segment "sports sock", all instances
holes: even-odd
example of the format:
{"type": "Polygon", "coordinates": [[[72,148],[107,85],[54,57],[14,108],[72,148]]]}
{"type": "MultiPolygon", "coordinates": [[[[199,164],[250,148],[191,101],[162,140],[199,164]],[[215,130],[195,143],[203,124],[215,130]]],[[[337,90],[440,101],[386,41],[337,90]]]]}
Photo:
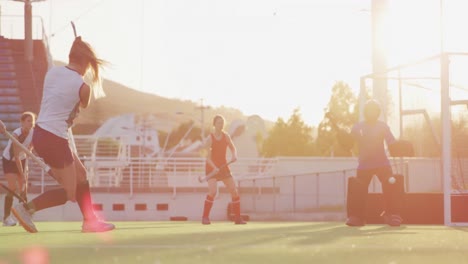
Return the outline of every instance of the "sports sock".
{"type": "Polygon", "coordinates": [[[204,217],[209,217],[210,212],[213,204],[214,198],[209,195],[207,195],[204,203],[203,216],[204,217]]]}
{"type": "Polygon", "coordinates": [[[82,213],[84,220],[84,221],[91,220],[96,220],[97,218],[94,212],[94,210],[92,202],[89,184],[88,180],[84,182],[80,183],[77,184],[76,192],[76,196],[77,202],[82,213]]]}
{"type": "Polygon", "coordinates": [[[11,212],[11,208],[13,203],[13,196],[9,194],[8,193],[5,197],[4,204],[4,219],[5,219],[9,216],[11,212]]]}
{"type": "Polygon", "coordinates": [[[233,212],[235,216],[236,217],[240,217],[240,198],[238,195],[237,197],[233,197],[232,200],[232,206],[233,212]]]}
{"type": "Polygon", "coordinates": [[[33,212],[39,211],[44,209],[61,205],[65,204],[67,201],[67,195],[65,189],[61,188],[57,188],[59,189],[55,189],[49,190],[40,195],[28,203],[26,207],[29,210],[33,212]]]}

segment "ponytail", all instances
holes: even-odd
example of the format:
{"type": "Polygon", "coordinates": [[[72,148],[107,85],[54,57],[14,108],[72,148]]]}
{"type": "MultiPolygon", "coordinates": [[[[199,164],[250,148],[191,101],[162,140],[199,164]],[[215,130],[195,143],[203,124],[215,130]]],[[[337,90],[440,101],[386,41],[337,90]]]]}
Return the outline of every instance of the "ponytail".
{"type": "Polygon", "coordinates": [[[86,70],[84,76],[86,80],[90,80],[90,86],[95,99],[105,97],[105,95],[102,84],[102,78],[100,74],[100,68],[106,63],[103,59],[98,58],[94,50],[88,42],[82,41],[81,36],[76,37],[70,50],[69,57],[69,61],[78,63],[81,65],[86,65],[86,70]]]}

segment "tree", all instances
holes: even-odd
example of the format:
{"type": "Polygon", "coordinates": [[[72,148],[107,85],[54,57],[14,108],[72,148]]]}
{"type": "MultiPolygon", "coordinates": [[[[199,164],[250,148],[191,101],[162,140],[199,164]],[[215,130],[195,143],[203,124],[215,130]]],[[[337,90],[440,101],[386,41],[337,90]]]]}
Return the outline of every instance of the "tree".
{"type": "Polygon", "coordinates": [[[299,109],[295,109],[286,123],[281,117],[276,122],[268,134],[267,138],[263,142],[260,153],[265,157],[286,156],[312,156],[315,152],[312,132],[312,128],[306,125],[302,120],[299,109]]]}
{"type": "MultiPolygon", "coordinates": [[[[353,124],[358,121],[359,113],[358,109],[357,98],[349,86],[343,82],[337,82],[332,88],[332,92],[330,100],[327,106],[324,110],[327,113],[332,117],[337,127],[344,130],[349,131],[353,124]]],[[[320,156],[350,156],[351,152],[343,148],[337,141],[337,129],[328,117],[324,116],[324,118],[321,122],[318,127],[316,143],[317,154],[320,156]]]]}

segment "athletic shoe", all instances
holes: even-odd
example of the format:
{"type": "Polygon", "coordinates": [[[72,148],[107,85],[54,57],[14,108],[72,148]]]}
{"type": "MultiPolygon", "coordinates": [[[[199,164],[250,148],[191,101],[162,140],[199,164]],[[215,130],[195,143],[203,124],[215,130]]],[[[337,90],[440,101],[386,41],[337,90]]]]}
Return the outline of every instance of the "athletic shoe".
{"type": "Polygon", "coordinates": [[[82,232],[87,233],[100,232],[104,232],[109,231],[115,229],[115,225],[98,220],[94,220],[92,221],[84,221],[82,227],[82,232]]]}
{"type": "Polygon", "coordinates": [[[22,227],[27,231],[31,233],[35,233],[38,232],[32,220],[32,214],[25,208],[23,203],[20,203],[13,207],[11,210],[13,214],[16,218],[22,227]]]}
{"type": "Polygon", "coordinates": [[[16,226],[17,222],[12,215],[10,215],[5,219],[3,221],[3,226],[16,226]]]}
{"type": "Polygon", "coordinates": [[[234,222],[236,225],[240,225],[247,224],[242,218],[243,217],[236,217],[236,220],[235,218],[234,222]]]}
{"type": "Polygon", "coordinates": [[[346,222],[346,225],[353,227],[355,227],[364,226],[365,224],[365,223],[362,219],[357,217],[352,216],[348,218],[346,222]]]}
{"type": "Polygon", "coordinates": [[[209,218],[207,217],[203,217],[202,220],[202,224],[205,225],[210,225],[211,223],[209,218]]]}
{"type": "Polygon", "coordinates": [[[394,214],[390,215],[384,215],[384,220],[387,225],[394,227],[399,227],[403,221],[403,218],[402,220],[401,216],[394,214]]]}

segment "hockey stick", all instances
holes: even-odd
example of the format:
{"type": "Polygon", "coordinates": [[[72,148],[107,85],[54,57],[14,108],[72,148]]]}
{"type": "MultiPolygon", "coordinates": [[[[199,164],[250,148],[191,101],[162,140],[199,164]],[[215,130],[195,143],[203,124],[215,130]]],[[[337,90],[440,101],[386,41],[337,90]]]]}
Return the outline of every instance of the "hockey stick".
{"type": "Polygon", "coordinates": [[[17,198],[20,202],[25,203],[27,203],[27,201],[22,197],[14,191],[7,187],[5,184],[1,183],[0,182],[1,187],[10,194],[17,198]]]}
{"type": "Polygon", "coordinates": [[[71,24],[75,38],[77,37],[77,34],[76,27],[73,21],[71,21],[71,24]]]}
{"type": "Polygon", "coordinates": [[[219,167],[217,171],[213,171],[211,172],[207,175],[200,175],[198,178],[199,182],[205,182],[207,181],[219,173],[221,170],[222,169],[233,163],[235,161],[231,161],[219,167]]]}

